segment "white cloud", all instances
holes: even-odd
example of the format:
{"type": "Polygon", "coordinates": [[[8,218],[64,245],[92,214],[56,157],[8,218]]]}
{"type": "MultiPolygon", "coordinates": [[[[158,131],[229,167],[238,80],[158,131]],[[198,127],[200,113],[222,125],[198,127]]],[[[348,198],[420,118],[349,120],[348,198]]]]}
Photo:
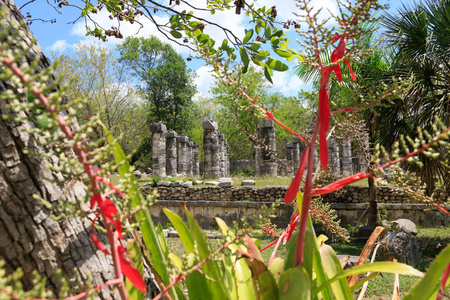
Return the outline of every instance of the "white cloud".
{"type": "Polygon", "coordinates": [[[45,50],[56,51],[63,51],[67,48],[71,47],[71,45],[65,40],[59,40],[55,42],[54,42],[52,46],[46,48],[48,49],[45,50]]]}
{"type": "Polygon", "coordinates": [[[214,80],[213,72],[213,68],[210,66],[203,66],[196,70],[196,72],[197,76],[194,81],[195,85],[196,83],[198,93],[195,96],[195,98],[202,97],[200,96],[209,97],[210,95],[210,88],[214,80]]]}

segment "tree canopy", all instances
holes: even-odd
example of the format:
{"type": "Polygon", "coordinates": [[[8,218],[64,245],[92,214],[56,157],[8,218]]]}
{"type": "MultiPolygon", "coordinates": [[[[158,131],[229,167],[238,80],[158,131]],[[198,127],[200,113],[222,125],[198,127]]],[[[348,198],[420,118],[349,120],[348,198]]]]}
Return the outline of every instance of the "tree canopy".
{"type": "Polygon", "coordinates": [[[162,42],[153,35],[148,38],[144,38],[128,37],[118,48],[120,55],[120,62],[127,66],[135,78],[135,84],[141,93],[141,97],[145,100],[148,105],[148,110],[147,121],[150,123],[161,121],[169,128],[180,133],[185,133],[192,124],[188,121],[188,111],[192,106],[192,98],[197,91],[193,82],[194,74],[186,65],[183,58],[167,43],[162,42]]]}

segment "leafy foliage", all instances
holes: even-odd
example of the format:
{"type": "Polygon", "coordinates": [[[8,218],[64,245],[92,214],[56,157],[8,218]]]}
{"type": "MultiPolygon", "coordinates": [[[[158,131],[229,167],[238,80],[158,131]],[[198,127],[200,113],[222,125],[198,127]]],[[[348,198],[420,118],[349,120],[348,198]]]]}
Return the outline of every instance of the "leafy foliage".
{"type": "MultiPolygon", "coordinates": [[[[145,119],[147,109],[138,94],[136,89],[131,85],[132,78],[126,70],[125,66],[119,63],[117,53],[110,49],[98,44],[87,45],[83,44],[76,44],[71,52],[67,51],[62,54],[53,53],[53,58],[59,60],[55,75],[70,86],[66,93],[69,100],[82,105],[76,115],[78,122],[82,125],[86,124],[91,117],[98,115],[100,119],[112,132],[114,136],[121,137],[120,145],[128,154],[137,148],[147,134],[145,119]]],[[[105,135],[101,126],[96,125],[88,136],[94,140],[99,140],[105,135]]]]}

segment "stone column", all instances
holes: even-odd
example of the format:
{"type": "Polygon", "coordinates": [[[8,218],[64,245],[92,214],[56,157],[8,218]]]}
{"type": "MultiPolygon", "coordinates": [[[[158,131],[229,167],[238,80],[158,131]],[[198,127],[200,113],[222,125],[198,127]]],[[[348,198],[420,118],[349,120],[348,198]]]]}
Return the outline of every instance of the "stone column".
{"type": "Polygon", "coordinates": [[[187,150],[188,137],[184,135],[180,135],[177,137],[178,149],[178,174],[185,176],[187,175],[188,168],[187,161],[188,157],[186,156],[188,155],[187,150]]]}
{"type": "Polygon", "coordinates": [[[225,139],[225,155],[226,159],[225,164],[226,168],[226,172],[225,176],[228,177],[230,176],[230,162],[229,149],[229,145],[227,139],[225,139]]]}
{"type": "Polygon", "coordinates": [[[286,176],[291,177],[294,175],[293,166],[294,166],[293,153],[293,143],[287,143],[286,146],[286,161],[287,167],[286,176]]]}
{"type": "Polygon", "coordinates": [[[150,130],[152,133],[152,161],[153,175],[155,175],[163,178],[166,177],[166,134],[167,130],[165,125],[161,122],[150,124],[150,130]]]}
{"type": "Polygon", "coordinates": [[[187,176],[192,177],[193,175],[193,150],[194,142],[190,140],[188,140],[187,147],[186,146],[187,154],[187,176]]]}
{"type": "Polygon", "coordinates": [[[340,175],[339,154],[339,146],[336,142],[334,138],[330,138],[327,142],[328,146],[328,163],[327,172],[331,175],[337,176],[340,175]]]}
{"type": "Polygon", "coordinates": [[[211,120],[207,120],[202,122],[203,132],[203,138],[204,160],[204,173],[206,178],[216,178],[220,177],[220,168],[219,145],[218,132],[217,127],[217,123],[211,120]]]}
{"type": "Polygon", "coordinates": [[[278,166],[275,155],[276,151],[275,129],[274,127],[273,120],[261,120],[259,134],[258,138],[261,143],[260,152],[260,176],[268,176],[277,177],[277,172],[278,166]]]}
{"type": "Polygon", "coordinates": [[[295,136],[291,138],[292,144],[292,155],[293,167],[293,171],[296,172],[300,164],[300,157],[301,159],[300,150],[300,141],[297,136],[296,138],[295,136]]]}
{"type": "Polygon", "coordinates": [[[352,159],[351,154],[351,144],[350,140],[344,140],[342,143],[342,169],[341,171],[343,176],[346,177],[352,175],[353,171],[352,159]]]}
{"type": "Polygon", "coordinates": [[[219,156],[220,164],[219,162],[220,171],[220,175],[221,177],[225,177],[226,176],[225,165],[225,159],[226,161],[225,154],[225,149],[224,138],[223,134],[219,131],[218,130],[219,149],[219,156]]]}
{"type": "Polygon", "coordinates": [[[192,169],[193,173],[193,177],[199,177],[200,175],[199,158],[199,147],[198,145],[194,143],[193,148],[193,167],[192,169]]]}
{"type": "Polygon", "coordinates": [[[167,176],[177,176],[177,150],[176,143],[177,134],[174,130],[169,130],[166,134],[166,146],[167,150],[166,153],[167,157],[166,166],[166,170],[167,176]]]}

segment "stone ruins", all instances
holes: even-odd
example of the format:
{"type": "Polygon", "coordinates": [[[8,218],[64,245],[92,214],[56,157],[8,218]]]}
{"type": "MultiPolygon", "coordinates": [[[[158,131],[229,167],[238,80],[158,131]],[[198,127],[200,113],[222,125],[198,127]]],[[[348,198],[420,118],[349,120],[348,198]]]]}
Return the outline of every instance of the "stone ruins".
{"type": "MultiPolygon", "coordinates": [[[[173,130],[167,130],[166,126],[160,122],[150,124],[150,130],[152,134],[152,161],[153,175],[163,177],[177,177],[181,176],[192,177],[200,177],[199,146],[191,140],[185,135],[179,135],[173,130]]],[[[230,169],[229,148],[227,140],[222,133],[218,130],[216,121],[203,121],[203,139],[204,163],[204,171],[205,177],[210,178],[226,177],[230,175],[230,169]]]]}
{"type": "MultiPolygon", "coordinates": [[[[151,124],[149,129],[152,133],[152,153],[153,175],[163,177],[175,177],[179,176],[194,177],[200,177],[201,168],[206,178],[212,178],[229,177],[231,171],[238,172],[249,166],[255,169],[255,176],[265,176],[274,177],[278,175],[293,177],[299,166],[301,155],[307,146],[296,137],[292,137],[291,142],[286,144],[286,159],[281,160],[276,158],[276,140],[274,124],[273,120],[261,120],[258,130],[258,141],[255,145],[255,161],[230,161],[228,141],[218,127],[217,122],[210,120],[202,121],[203,135],[203,146],[204,160],[201,165],[199,161],[199,146],[185,135],[178,135],[174,130],[167,130],[166,126],[160,122],[151,124]]],[[[363,157],[352,157],[352,145],[350,140],[337,140],[333,137],[328,140],[329,159],[328,164],[328,173],[333,176],[347,176],[365,171],[367,166],[363,157]]],[[[317,160],[313,163],[317,166],[317,160]]]]}

